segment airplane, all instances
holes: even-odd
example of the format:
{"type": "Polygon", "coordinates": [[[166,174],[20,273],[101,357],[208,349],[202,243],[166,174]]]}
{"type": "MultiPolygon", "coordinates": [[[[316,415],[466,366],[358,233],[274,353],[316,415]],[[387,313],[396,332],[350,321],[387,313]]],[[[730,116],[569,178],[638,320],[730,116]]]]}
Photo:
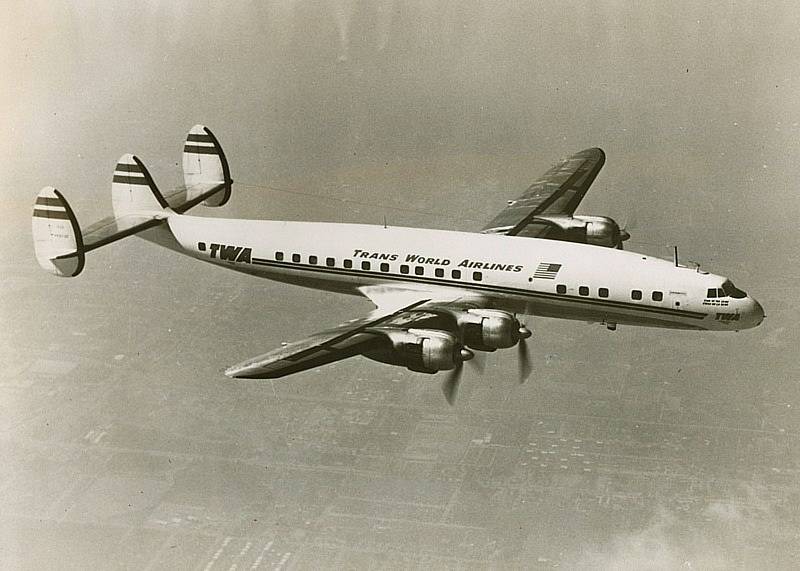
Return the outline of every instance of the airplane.
{"type": "Polygon", "coordinates": [[[222,207],[232,195],[230,168],[217,137],[206,127],[198,124],[190,130],[184,144],[182,158],[185,186],[164,195],[143,163],[136,155],[124,154],[115,167],[111,188],[113,215],[82,230],[66,198],[53,187],[42,188],[35,200],[32,223],[36,259],[42,268],[60,277],[76,277],[83,269],[87,253],[133,234],[188,256],[249,275],[320,290],[366,297],[376,306],[369,314],[229,367],[225,375],[239,379],[275,379],[358,355],[413,371],[432,374],[448,370],[441,388],[448,402],[453,405],[465,362],[482,353],[517,347],[521,383],[532,373],[526,341],[533,334],[519,316],[559,318],[601,323],[611,330],[623,325],[711,331],[737,331],[758,326],[764,318],[763,307],[725,277],[670,261],[623,249],[631,234],[607,216],[575,215],[575,211],[605,163],[605,153],[599,148],[586,149],[560,161],[501,211],[478,233],[377,225],[207,218],[185,214],[195,206],[222,207]]]}

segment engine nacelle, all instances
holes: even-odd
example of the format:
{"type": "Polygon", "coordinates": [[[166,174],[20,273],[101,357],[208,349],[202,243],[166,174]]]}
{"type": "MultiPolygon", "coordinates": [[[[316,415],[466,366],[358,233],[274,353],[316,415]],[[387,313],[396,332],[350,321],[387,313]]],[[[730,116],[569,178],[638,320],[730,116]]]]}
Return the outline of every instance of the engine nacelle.
{"type": "Polygon", "coordinates": [[[388,341],[387,347],[363,354],[368,358],[388,364],[404,366],[413,371],[429,373],[453,369],[462,362],[472,358],[473,354],[462,346],[455,335],[444,331],[420,329],[384,329],[379,331],[388,341]]]}
{"type": "Polygon", "coordinates": [[[505,311],[489,309],[470,309],[465,312],[460,312],[456,317],[463,336],[464,344],[474,349],[489,351],[512,347],[517,343],[520,337],[520,323],[513,315],[505,311]]]}
{"type": "Polygon", "coordinates": [[[546,238],[584,243],[606,247],[614,247],[621,248],[624,241],[630,238],[630,234],[626,230],[622,229],[614,219],[604,216],[582,215],[571,216],[563,215],[544,215],[534,217],[534,221],[550,225],[550,231],[546,238]]]}
{"type": "Polygon", "coordinates": [[[624,240],[619,226],[616,221],[609,217],[599,216],[574,216],[574,218],[585,222],[586,236],[586,243],[596,245],[608,247],[616,247],[624,240]]]}

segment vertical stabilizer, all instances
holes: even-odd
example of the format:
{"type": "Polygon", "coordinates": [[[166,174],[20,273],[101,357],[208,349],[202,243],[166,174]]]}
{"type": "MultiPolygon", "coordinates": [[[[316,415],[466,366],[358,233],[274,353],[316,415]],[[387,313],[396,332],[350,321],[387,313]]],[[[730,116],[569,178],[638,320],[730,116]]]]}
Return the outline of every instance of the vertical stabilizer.
{"type": "Polygon", "coordinates": [[[112,181],[112,207],[115,215],[119,220],[131,215],[144,215],[160,212],[169,207],[167,202],[155,184],[150,174],[142,162],[135,156],[131,154],[125,154],[119,160],[115,168],[112,181]]]}
{"type": "Polygon", "coordinates": [[[32,220],[32,231],[36,260],[42,268],[60,277],[74,277],[82,271],[85,261],[81,231],[72,209],[59,191],[49,186],[42,189],[36,197],[32,220]]]}
{"type": "Polygon", "coordinates": [[[220,144],[210,129],[202,125],[195,125],[189,132],[186,139],[183,152],[183,164],[184,180],[187,190],[187,200],[190,201],[217,186],[224,185],[224,191],[215,194],[203,201],[204,206],[218,207],[225,204],[230,196],[232,183],[228,164],[220,144]]]}

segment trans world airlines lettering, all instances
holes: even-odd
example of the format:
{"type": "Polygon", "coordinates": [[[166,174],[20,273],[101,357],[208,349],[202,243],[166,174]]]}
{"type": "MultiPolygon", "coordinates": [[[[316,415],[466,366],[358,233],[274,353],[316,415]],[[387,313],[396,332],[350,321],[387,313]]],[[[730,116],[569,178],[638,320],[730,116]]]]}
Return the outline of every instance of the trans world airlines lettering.
{"type": "MultiPolygon", "coordinates": [[[[516,272],[520,272],[524,269],[524,265],[502,263],[480,260],[467,259],[460,260],[456,266],[462,268],[503,271],[516,272]]],[[[405,255],[404,262],[410,264],[420,264],[442,266],[449,266],[453,264],[453,260],[446,258],[429,257],[414,253],[405,255]]],[[[401,256],[396,253],[372,252],[360,249],[354,249],[353,258],[361,258],[393,261],[397,261],[401,256]]]]}

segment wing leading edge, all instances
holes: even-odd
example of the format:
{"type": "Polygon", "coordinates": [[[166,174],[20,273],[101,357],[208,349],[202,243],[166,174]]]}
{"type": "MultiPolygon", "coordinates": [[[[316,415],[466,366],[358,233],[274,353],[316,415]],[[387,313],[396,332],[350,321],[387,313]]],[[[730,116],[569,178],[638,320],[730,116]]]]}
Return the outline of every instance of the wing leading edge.
{"type": "Polygon", "coordinates": [[[538,180],[531,185],[520,197],[514,200],[482,229],[482,233],[513,235],[519,235],[535,216],[544,214],[551,215],[572,215],[605,163],[605,153],[599,148],[591,148],[579,152],[561,161],[550,169],[538,180]]]}

